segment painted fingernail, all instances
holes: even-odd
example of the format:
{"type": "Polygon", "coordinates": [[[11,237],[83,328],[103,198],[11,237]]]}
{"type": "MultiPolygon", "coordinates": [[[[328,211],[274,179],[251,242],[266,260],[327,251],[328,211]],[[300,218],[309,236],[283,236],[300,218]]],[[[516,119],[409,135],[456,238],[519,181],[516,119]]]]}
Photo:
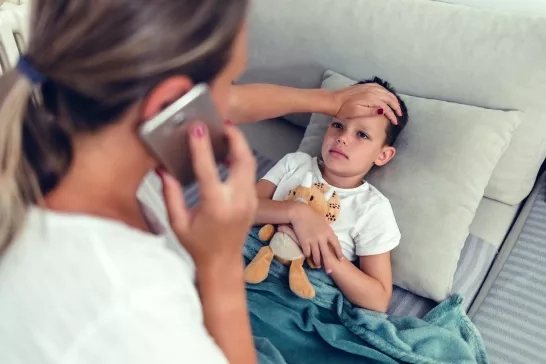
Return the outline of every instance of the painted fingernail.
{"type": "Polygon", "coordinates": [[[224,120],[224,124],[228,126],[232,126],[233,124],[234,123],[230,120],[224,120]]]}
{"type": "Polygon", "coordinates": [[[194,137],[201,138],[205,136],[206,131],[204,126],[197,124],[199,125],[195,125],[192,130],[192,134],[194,137]]]}
{"type": "Polygon", "coordinates": [[[380,110],[379,108],[377,112],[378,114],[379,115],[383,115],[384,111],[381,107],[380,110]]]}

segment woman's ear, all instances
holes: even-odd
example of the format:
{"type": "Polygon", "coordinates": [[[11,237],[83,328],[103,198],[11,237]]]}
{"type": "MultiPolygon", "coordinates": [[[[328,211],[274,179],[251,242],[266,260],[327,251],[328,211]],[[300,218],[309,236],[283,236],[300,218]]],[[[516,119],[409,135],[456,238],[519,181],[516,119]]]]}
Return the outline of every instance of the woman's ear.
{"type": "Polygon", "coordinates": [[[149,120],[175,101],[191,90],[194,85],[192,81],[187,76],[172,76],[161,82],[152,89],[145,98],[142,104],[142,113],[141,117],[143,121],[149,120]]]}
{"type": "Polygon", "coordinates": [[[377,166],[382,166],[386,164],[394,157],[396,153],[396,149],[394,147],[390,146],[384,146],[382,150],[377,158],[374,163],[377,166]]]}

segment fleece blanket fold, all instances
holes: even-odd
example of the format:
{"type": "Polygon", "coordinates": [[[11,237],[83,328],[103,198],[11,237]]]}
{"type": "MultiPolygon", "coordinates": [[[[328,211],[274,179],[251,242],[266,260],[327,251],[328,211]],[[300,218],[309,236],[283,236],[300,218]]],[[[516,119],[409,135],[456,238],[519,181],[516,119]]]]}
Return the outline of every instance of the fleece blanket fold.
{"type": "MultiPolygon", "coordinates": [[[[288,268],[274,260],[268,278],[258,285],[247,285],[247,295],[252,327],[259,358],[261,364],[306,363],[320,364],[363,363],[459,363],[489,363],[481,336],[464,311],[461,296],[454,295],[437,306],[423,318],[391,316],[356,307],[346,300],[329,277],[321,270],[308,270],[309,277],[316,290],[316,297],[311,300],[304,300],[293,294],[288,287],[288,268]]],[[[258,238],[258,229],[253,229],[248,236],[244,251],[245,260],[247,265],[264,244],[258,238]]]]}

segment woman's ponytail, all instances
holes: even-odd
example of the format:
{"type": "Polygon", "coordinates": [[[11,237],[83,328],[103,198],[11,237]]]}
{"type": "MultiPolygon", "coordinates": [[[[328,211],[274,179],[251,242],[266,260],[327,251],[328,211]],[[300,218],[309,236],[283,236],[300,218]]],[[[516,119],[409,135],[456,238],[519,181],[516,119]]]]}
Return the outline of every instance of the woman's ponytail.
{"type": "Polygon", "coordinates": [[[39,190],[35,176],[32,170],[25,161],[23,149],[23,124],[30,100],[33,87],[30,80],[15,69],[4,74],[0,79],[0,252],[2,252],[14,238],[24,222],[26,213],[30,202],[39,198],[39,190]]]}

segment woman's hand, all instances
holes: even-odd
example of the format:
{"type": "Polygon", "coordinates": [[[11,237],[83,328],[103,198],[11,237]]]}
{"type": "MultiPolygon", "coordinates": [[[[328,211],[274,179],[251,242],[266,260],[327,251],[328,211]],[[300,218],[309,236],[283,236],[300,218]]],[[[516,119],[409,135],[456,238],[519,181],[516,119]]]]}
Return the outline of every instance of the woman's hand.
{"type": "Polygon", "coordinates": [[[230,148],[230,165],[229,176],[225,182],[221,181],[213,156],[213,152],[206,126],[202,123],[197,123],[191,127],[189,142],[193,165],[200,191],[200,204],[190,211],[186,208],[181,188],[177,180],[165,172],[160,173],[163,183],[163,190],[171,226],[176,235],[195,261],[197,268],[216,264],[223,265],[241,264],[242,248],[249,230],[254,221],[258,203],[255,187],[256,179],[256,162],[242,133],[232,126],[225,126],[230,148]]]}
{"type": "Polygon", "coordinates": [[[395,113],[402,117],[402,111],[399,103],[397,99],[393,94],[383,87],[376,83],[368,83],[350,86],[333,92],[335,112],[331,115],[339,119],[344,120],[356,117],[368,116],[372,116],[384,114],[395,126],[398,122],[395,113]]]}
{"type": "Polygon", "coordinates": [[[317,267],[321,267],[321,261],[327,273],[331,273],[335,262],[333,262],[332,256],[329,252],[330,246],[335,252],[335,256],[340,260],[344,259],[340,244],[336,235],[324,216],[319,214],[306,204],[299,202],[295,202],[297,207],[291,219],[291,223],[303,252],[306,257],[312,256],[313,262],[317,267]]]}

